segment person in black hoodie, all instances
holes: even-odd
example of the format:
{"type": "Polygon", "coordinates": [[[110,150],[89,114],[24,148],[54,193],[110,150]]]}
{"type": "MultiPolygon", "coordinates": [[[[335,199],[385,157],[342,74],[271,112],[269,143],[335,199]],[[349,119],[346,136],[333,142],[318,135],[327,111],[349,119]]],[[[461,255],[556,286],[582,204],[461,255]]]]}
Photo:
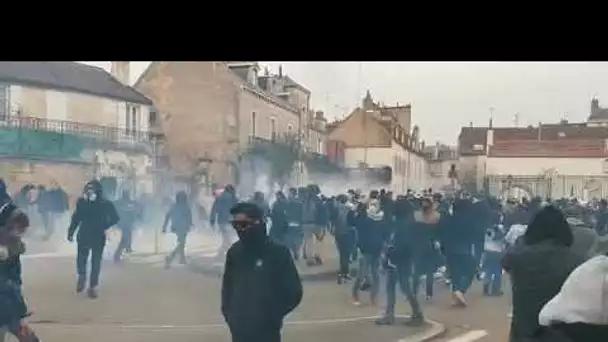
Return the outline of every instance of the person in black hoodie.
{"type": "Polygon", "coordinates": [[[221,302],[221,310],[230,330],[233,342],[280,342],[284,317],[298,306],[301,301],[303,293],[301,281],[288,249],[271,241],[266,234],[266,226],[264,214],[259,207],[251,203],[239,203],[230,210],[234,216],[232,224],[240,239],[227,252],[222,285],[221,302]]]}
{"type": "Polygon", "coordinates": [[[106,242],[106,231],[120,220],[113,203],[104,198],[101,185],[96,179],[86,184],[83,197],[78,200],[76,207],[72,215],[71,222],[68,231],[68,241],[72,242],[77,230],[77,268],[78,278],[76,290],[79,293],[85,289],[87,277],[87,265],[90,254],[91,257],[91,267],[88,294],[89,298],[98,298],[97,288],[99,281],[103,252],[106,242]]]}
{"type": "Polygon", "coordinates": [[[184,191],[179,191],[176,195],[175,202],[167,213],[164,222],[161,232],[166,233],[166,229],[169,222],[171,222],[171,231],[177,236],[177,244],[173,251],[165,258],[165,267],[170,268],[171,263],[176,256],[179,255],[181,264],[186,264],[185,249],[187,240],[187,236],[193,225],[192,211],[188,202],[187,195],[184,191]]]}

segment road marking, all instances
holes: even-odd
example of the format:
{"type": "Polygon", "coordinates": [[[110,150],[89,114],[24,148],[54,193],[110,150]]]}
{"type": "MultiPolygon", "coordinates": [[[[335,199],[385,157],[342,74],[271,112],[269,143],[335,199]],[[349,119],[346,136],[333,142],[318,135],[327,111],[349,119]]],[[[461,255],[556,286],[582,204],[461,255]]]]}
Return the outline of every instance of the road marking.
{"type": "MultiPolygon", "coordinates": [[[[45,253],[25,254],[20,257],[23,259],[44,259],[73,257],[77,255],[75,251],[70,251],[68,252],[49,252],[45,253]]],[[[217,244],[210,245],[196,248],[186,249],[187,253],[198,256],[203,257],[208,257],[215,256],[219,247],[217,244]]],[[[165,251],[162,251],[158,254],[138,254],[136,253],[131,256],[132,259],[137,259],[141,260],[147,258],[154,258],[160,255],[164,256],[170,252],[169,250],[165,251]]],[[[107,247],[106,250],[110,250],[107,247]]]]}
{"type": "Polygon", "coordinates": [[[490,334],[485,330],[473,330],[454,338],[449,340],[448,342],[471,342],[476,341],[490,334]]]}
{"type": "MultiPolygon", "coordinates": [[[[29,323],[35,325],[42,326],[63,328],[82,329],[96,328],[130,330],[144,330],[153,331],[176,330],[202,330],[220,328],[226,328],[226,324],[179,325],[174,325],[162,324],[158,325],[126,324],[70,324],[56,323],[45,321],[41,321],[37,322],[34,320],[29,323]]],[[[358,317],[353,317],[331,318],[308,320],[301,320],[287,321],[283,324],[287,326],[294,325],[321,325],[358,322],[363,321],[370,321],[383,317],[381,316],[360,316],[358,317]]],[[[439,323],[426,320],[432,325],[440,325],[439,323]]],[[[409,316],[395,316],[401,318],[405,318],[409,316]]],[[[410,340],[401,340],[405,342],[410,340]]]]}

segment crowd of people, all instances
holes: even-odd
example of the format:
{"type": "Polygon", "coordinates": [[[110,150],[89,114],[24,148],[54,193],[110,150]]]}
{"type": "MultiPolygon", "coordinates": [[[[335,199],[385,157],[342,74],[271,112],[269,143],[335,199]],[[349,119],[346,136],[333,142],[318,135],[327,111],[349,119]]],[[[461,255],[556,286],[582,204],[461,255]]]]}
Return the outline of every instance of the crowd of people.
{"type": "MultiPolygon", "coordinates": [[[[384,315],[375,322],[379,325],[395,325],[395,307],[399,287],[412,309],[406,325],[421,326],[426,319],[418,295],[423,282],[426,301],[432,301],[434,294],[435,280],[439,275],[451,286],[453,307],[468,307],[467,293],[476,279],[481,280],[484,296],[503,296],[503,271],[509,274],[512,288],[512,314],[510,338],[512,342],[577,341],[608,341],[608,206],[605,200],[582,204],[576,200],[510,199],[504,201],[481,194],[438,194],[429,189],[397,195],[382,189],[363,194],[357,189],[326,197],[317,185],[288,189],[286,196],[281,190],[272,195],[274,201],[268,201],[262,191],[239,201],[235,187],[228,185],[215,196],[207,220],[222,240],[218,254],[225,262],[222,290],[222,311],[235,341],[279,341],[283,318],[300,303],[303,291],[296,264],[302,262],[304,267],[318,267],[327,261],[325,236],[333,235],[338,256],[337,284],[348,284],[354,305],[363,305],[362,293],[369,293],[369,304],[377,306],[381,291],[385,291],[384,315]]],[[[97,298],[107,230],[116,225],[123,233],[113,258],[118,263],[131,248],[133,227],[141,214],[141,208],[126,191],[115,202],[107,199],[99,182],[95,180],[87,183],[72,212],[67,238],[77,242],[77,293],[86,290],[89,298],[97,298]]],[[[6,193],[6,184],[0,183],[0,326],[23,341],[34,341],[36,336],[22,319],[29,314],[21,293],[21,267],[19,257],[25,250],[21,237],[29,225],[27,203],[23,208],[6,193]]],[[[165,259],[169,268],[175,258],[185,264],[187,238],[194,225],[193,203],[184,191],[177,193],[166,214],[162,230],[169,228],[177,237],[176,247],[165,259]]],[[[41,205],[48,212],[67,211],[67,205],[41,205]]],[[[45,196],[38,196],[42,204],[64,200],[55,192],[54,199],[44,203],[45,196]]]]}

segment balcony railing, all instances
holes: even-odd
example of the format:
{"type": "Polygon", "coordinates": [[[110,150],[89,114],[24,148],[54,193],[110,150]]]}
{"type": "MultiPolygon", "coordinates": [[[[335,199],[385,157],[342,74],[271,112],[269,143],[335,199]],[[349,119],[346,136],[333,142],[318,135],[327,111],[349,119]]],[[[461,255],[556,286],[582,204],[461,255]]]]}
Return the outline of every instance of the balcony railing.
{"type": "Polygon", "coordinates": [[[127,129],[117,127],[97,125],[70,121],[45,119],[40,118],[16,115],[0,116],[0,129],[31,131],[53,132],[62,135],[69,135],[83,139],[85,143],[94,143],[110,145],[120,148],[137,149],[151,149],[153,140],[156,135],[152,132],[127,129]]]}

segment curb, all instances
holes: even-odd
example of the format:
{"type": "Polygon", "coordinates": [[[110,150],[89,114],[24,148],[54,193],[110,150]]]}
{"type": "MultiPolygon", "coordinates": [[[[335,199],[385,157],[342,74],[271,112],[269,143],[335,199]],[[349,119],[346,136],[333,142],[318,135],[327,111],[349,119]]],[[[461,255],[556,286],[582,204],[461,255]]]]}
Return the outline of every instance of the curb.
{"type": "Polygon", "coordinates": [[[424,331],[402,339],[398,340],[398,342],[427,342],[441,337],[445,335],[448,329],[442,324],[438,322],[426,319],[426,323],[431,325],[430,329],[424,331]]]}
{"type": "MultiPolygon", "coordinates": [[[[223,266],[209,265],[205,265],[195,262],[191,262],[193,263],[188,263],[187,268],[192,272],[203,275],[207,275],[221,277],[223,274],[223,266]]],[[[301,281],[327,281],[336,280],[337,275],[335,270],[325,270],[320,272],[314,273],[299,273],[301,281]]]]}

